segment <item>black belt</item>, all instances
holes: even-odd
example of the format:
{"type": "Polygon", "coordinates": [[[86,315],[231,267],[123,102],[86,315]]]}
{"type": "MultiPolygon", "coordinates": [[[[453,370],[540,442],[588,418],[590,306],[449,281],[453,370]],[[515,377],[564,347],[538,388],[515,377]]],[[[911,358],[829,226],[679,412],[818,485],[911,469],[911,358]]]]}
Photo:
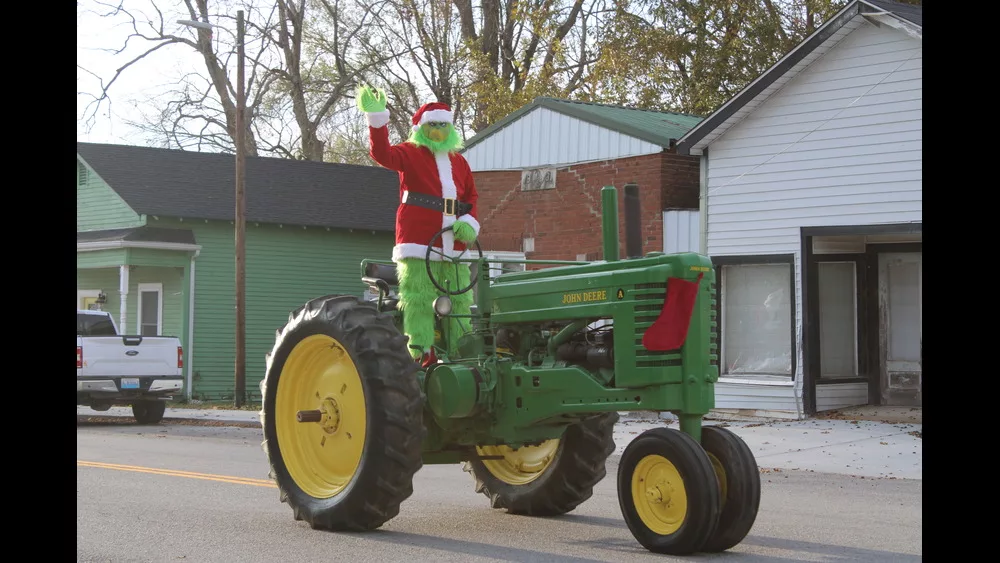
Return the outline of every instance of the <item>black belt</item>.
{"type": "Polygon", "coordinates": [[[413,205],[441,212],[450,216],[460,216],[470,213],[473,205],[459,201],[454,198],[444,198],[426,194],[405,190],[402,196],[402,203],[413,205]]]}

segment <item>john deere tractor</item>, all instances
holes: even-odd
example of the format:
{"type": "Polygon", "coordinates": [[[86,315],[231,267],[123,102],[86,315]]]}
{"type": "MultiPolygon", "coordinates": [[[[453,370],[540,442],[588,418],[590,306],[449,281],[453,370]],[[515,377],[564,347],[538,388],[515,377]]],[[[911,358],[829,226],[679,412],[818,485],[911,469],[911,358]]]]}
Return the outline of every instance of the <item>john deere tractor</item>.
{"type": "MultiPolygon", "coordinates": [[[[612,185],[602,188],[603,260],[594,262],[520,260],[546,266],[491,276],[490,261],[476,242],[467,258],[437,257],[471,269],[471,283],[459,288],[452,279],[431,279],[441,293],[434,305],[439,331],[435,363],[424,369],[409,354],[394,293],[397,282],[393,263],[364,259],[360,279],[378,294],[377,300],[334,294],[314,299],[290,314],[266,359],[266,374],[261,383],[264,446],[282,501],[314,529],[351,532],[376,529],[398,514],[401,503],[412,494],[412,477],[425,464],[464,464],[477,492],[488,498],[491,506],[513,514],[554,516],[569,512],[592,496],[593,487],[606,476],[606,460],[614,453],[613,428],[622,411],[656,411],[676,414],[679,430],[666,425],[643,432],[626,446],[618,464],[617,489],[622,516],[637,541],[650,551],[676,555],[727,550],[742,541],[756,520],[761,483],[755,459],[744,441],[723,426],[703,425],[703,418],[714,406],[714,384],[718,378],[715,273],[709,258],[695,253],[641,253],[637,186],[625,185],[626,258],[619,258],[617,191],[612,185]],[[473,290],[475,303],[461,330],[452,312],[452,297],[473,290]],[[652,327],[671,338],[650,338],[652,327]]],[[[428,241],[428,260],[443,232],[428,241]]]]}

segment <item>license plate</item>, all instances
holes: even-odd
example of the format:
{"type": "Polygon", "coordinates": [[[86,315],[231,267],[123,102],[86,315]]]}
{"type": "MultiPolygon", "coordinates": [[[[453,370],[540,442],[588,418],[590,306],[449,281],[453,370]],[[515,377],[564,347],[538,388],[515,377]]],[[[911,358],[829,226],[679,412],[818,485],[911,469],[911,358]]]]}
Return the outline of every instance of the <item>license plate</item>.
{"type": "Polygon", "coordinates": [[[139,378],[121,378],[121,389],[139,389],[139,378]]]}

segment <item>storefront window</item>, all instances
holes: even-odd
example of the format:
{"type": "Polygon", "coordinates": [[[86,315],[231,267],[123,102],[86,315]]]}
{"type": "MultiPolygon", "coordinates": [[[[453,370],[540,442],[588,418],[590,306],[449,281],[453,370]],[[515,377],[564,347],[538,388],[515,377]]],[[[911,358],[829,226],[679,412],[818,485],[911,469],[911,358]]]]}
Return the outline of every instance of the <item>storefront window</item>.
{"type": "Polygon", "coordinates": [[[723,375],[792,375],[792,309],[791,264],[721,265],[722,283],[722,357],[723,375]]]}

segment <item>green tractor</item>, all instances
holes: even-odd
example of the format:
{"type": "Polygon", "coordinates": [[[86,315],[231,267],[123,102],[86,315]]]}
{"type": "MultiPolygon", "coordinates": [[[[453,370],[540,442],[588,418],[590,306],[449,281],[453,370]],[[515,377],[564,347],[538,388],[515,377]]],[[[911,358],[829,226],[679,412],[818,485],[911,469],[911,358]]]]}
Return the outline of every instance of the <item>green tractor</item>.
{"type": "Polygon", "coordinates": [[[626,259],[619,259],[617,192],[611,185],[602,189],[603,262],[517,261],[550,266],[490,277],[490,265],[476,242],[471,257],[456,262],[473,269],[469,287],[454,287],[452,280],[431,278],[441,293],[434,305],[439,329],[435,364],[423,369],[409,354],[392,291],[397,282],[392,262],[362,261],[362,281],[378,292],[376,301],[335,294],[314,299],[295,311],[278,331],[261,384],[263,443],[282,502],[314,529],[349,531],[374,530],[398,514],[400,504],[412,494],[412,476],[425,464],[464,464],[478,492],[488,497],[491,506],[515,514],[546,516],[566,514],[592,496],[594,486],[606,476],[606,461],[614,452],[613,429],[621,411],[669,411],[679,419],[679,429],[664,427],[644,431],[626,446],[618,464],[617,491],[622,514],[635,539],[649,551],[676,555],[723,551],[741,542],[757,518],[761,481],[752,452],[738,436],[722,426],[702,425],[703,418],[714,406],[714,384],[718,377],[715,272],[708,257],[693,253],[640,255],[637,186],[625,186],[626,259]],[[455,330],[450,297],[474,289],[475,302],[465,330],[455,330]],[[671,350],[649,343],[647,331],[659,322],[682,335],[671,350]],[[688,291],[687,306],[676,298],[688,291]]]}

